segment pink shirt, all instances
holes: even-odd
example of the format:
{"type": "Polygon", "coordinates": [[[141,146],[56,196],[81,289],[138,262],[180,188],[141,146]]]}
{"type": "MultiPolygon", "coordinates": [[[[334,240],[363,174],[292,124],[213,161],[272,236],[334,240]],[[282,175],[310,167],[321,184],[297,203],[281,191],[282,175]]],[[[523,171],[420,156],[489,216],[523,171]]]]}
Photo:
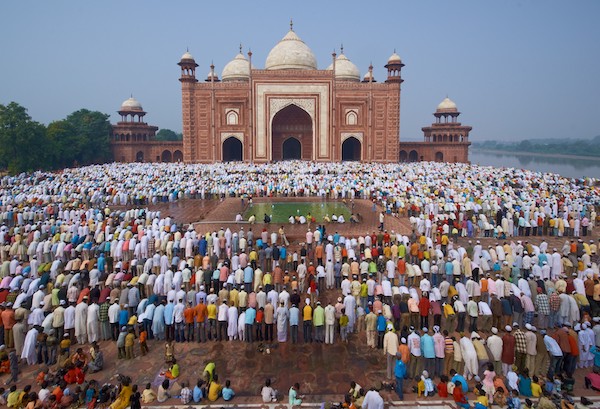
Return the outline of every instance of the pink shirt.
{"type": "Polygon", "coordinates": [[[445,356],[445,341],[444,336],[439,333],[437,333],[432,336],[434,343],[434,349],[436,358],[444,358],[445,356]]]}

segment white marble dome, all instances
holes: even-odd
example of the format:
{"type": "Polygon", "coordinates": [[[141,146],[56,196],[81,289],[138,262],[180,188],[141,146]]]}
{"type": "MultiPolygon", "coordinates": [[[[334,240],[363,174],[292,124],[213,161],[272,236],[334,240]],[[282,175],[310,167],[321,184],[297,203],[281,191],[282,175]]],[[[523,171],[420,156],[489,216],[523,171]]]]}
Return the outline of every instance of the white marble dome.
{"type": "Polygon", "coordinates": [[[372,80],[374,83],[375,81],[375,79],[371,71],[367,71],[365,75],[364,76],[363,81],[368,82],[372,79],[370,78],[373,77],[372,80]]]}
{"type": "MultiPolygon", "coordinates": [[[[360,81],[360,72],[354,63],[352,63],[342,52],[336,59],[335,74],[335,78],[339,80],[356,81],[360,81]]],[[[329,70],[333,70],[333,63],[326,69],[329,70]]]]}
{"type": "Polygon", "coordinates": [[[121,106],[121,111],[142,111],[143,109],[141,103],[131,96],[130,98],[124,101],[121,106]]]}
{"type": "Polygon", "coordinates": [[[448,112],[458,112],[457,107],[455,103],[447,97],[437,106],[437,111],[448,112]]]}
{"type": "Polygon", "coordinates": [[[221,77],[222,81],[235,81],[248,80],[250,76],[250,65],[248,61],[241,52],[237,56],[224,67],[221,77]]]}
{"type": "Polygon", "coordinates": [[[265,69],[270,70],[284,70],[288,69],[313,70],[317,70],[317,60],[311,49],[299,38],[293,30],[290,30],[277,44],[268,54],[265,65],[265,69]]]}
{"type": "Polygon", "coordinates": [[[182,55],[181,60],[194,60],[194,57],[187,51],[182,55]]]}
{"type": "Polygon", "coordinates": [[[402,63],[401,57],[394,51],[394,53],[389,57],[388,62],[389,63],[402,63]]]}

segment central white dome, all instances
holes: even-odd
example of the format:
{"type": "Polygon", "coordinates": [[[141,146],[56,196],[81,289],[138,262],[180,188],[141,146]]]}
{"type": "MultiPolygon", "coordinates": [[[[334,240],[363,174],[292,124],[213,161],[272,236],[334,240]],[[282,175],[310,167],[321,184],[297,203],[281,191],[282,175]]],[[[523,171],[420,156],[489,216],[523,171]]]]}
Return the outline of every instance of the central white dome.
{"type": "Polygon", "coordinates": [[[296,34],[293,30],[290,30],[274,48],[268,54],[265,65],[265,69],[270,70],[284,70],[288,69],[313,70],[317,70],[317,63],[316,58],[312,51],[296,34]]]}

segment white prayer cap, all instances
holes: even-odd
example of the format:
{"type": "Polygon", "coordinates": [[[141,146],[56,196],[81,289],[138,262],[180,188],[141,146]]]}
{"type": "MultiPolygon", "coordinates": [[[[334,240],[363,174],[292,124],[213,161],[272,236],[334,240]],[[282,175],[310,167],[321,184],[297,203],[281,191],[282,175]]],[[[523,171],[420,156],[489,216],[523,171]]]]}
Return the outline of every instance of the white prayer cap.
{"type": "Polygon", "coordinates": [[[493,334],[497,334],[498,333],[498,329],[496,327],[492,327],[491,330],[491,331],[493,334]]]}
{"type": "Polygon", "coordinates": [[[527,330],[531,330],[532,328],[532,327],[528,322],[527,324],[526,322],[525,327],[527,330]]]}
{"type": "Polygon", "coordinates": [[[505,331],[507,332],[511,332],[512,331],[512,327],[508,325],[505,327],[505,331]]]}

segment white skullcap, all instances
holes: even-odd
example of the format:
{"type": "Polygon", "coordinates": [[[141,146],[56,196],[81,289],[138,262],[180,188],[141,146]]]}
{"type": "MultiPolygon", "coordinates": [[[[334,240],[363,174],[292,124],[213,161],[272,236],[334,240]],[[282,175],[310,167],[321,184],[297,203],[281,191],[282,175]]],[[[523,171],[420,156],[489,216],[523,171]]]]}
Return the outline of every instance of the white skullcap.
{"type": "Polygon", "coordinates": [[[525,327],[527,330],[531,330],[532,328],[532,327],[528,322],[527,324],[526,322],[525,327]]]}
{"type": "Polygon", "coordinates": [[[496,327],[492,327],[491,330],[491,331],[493,334],[497,334],[498,333],[498,329],[496,327]]]}
{"type": "Polygon", "coordinates": [[[505,327],[506,332],[510,332],[512,331],[512,327],[508,325],[505,327]]]}

